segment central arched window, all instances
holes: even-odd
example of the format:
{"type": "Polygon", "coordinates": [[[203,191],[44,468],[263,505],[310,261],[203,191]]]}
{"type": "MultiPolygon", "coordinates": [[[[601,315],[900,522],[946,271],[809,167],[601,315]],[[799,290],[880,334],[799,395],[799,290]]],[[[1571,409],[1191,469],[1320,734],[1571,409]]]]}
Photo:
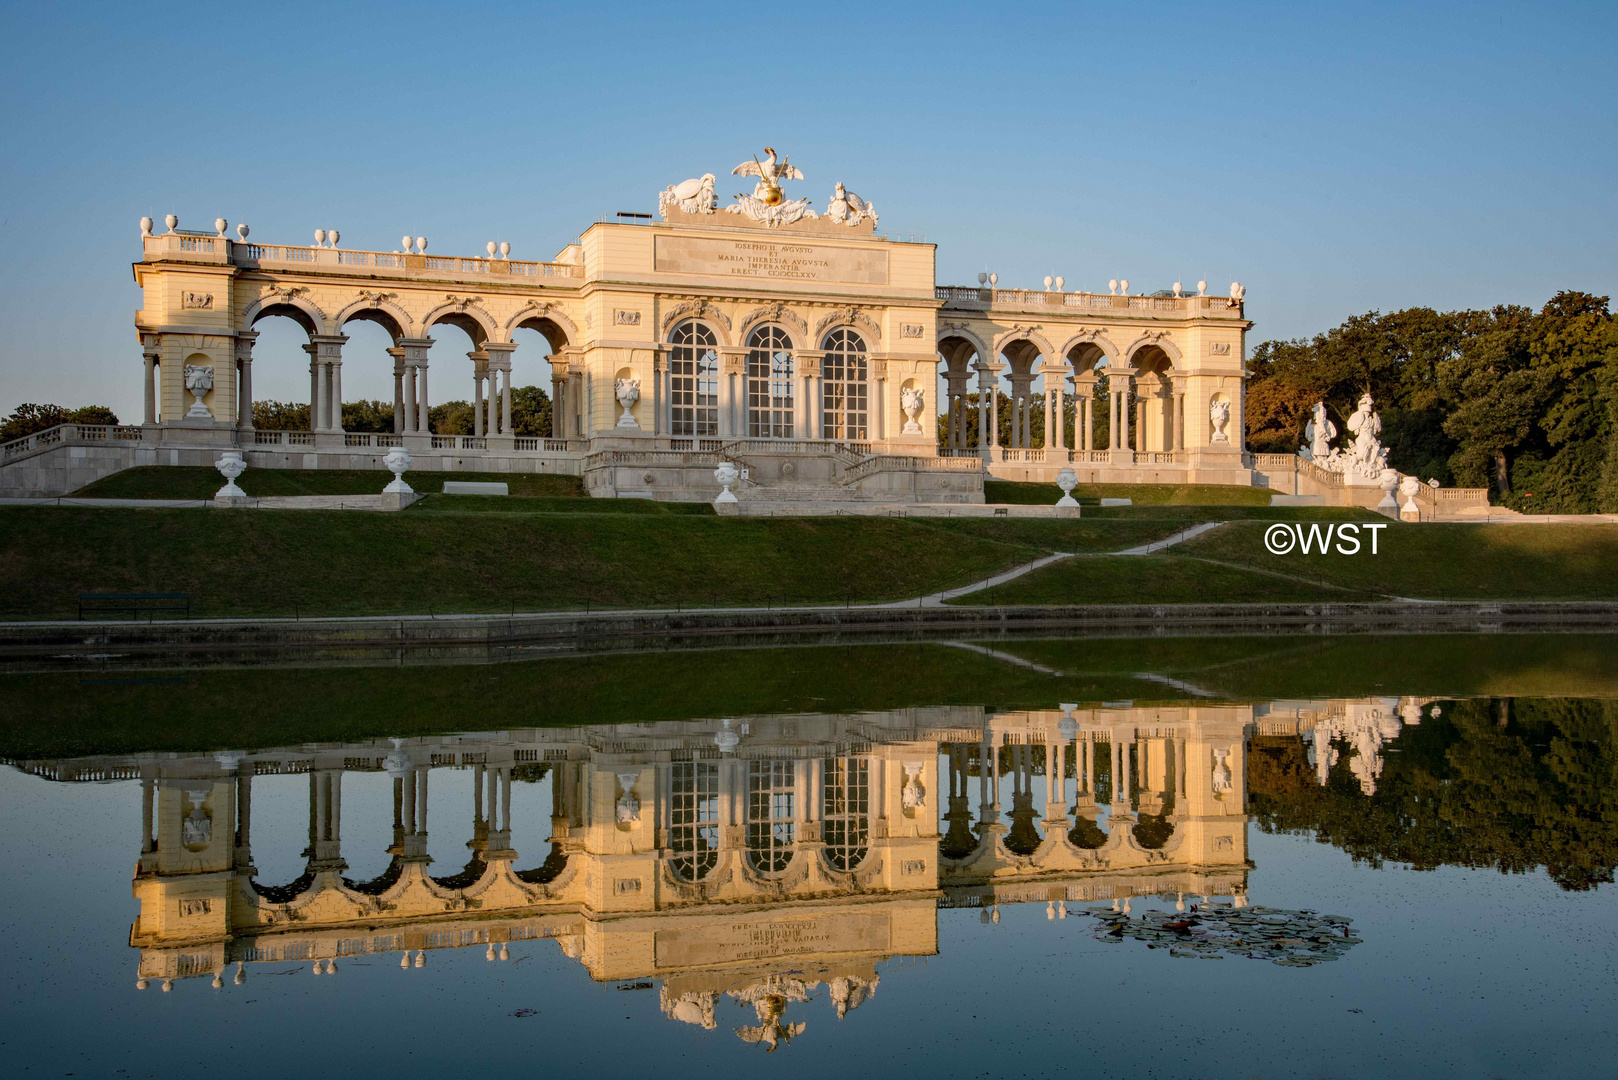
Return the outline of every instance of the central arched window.
{"type": "Polygon", "coordinates": [[[718,766],[710,762],[675,762],[671,768],[670,843],[674,872],[683,880],[692,882],[701,880],[716,866],[718,857],[718,766]]]}
{"type": "Polygon", "coordinates": [[[868,438],[867,415],[867,364],[865,343],[859,334],[848,328],[836,328],[827,335],[820,346],[826,352],[822,364],[823,394],[823,431],[826,439],[863,441],[868,438]]]}
{"type": "Polygon", "coordinates": [[[792,342],[784,331],[775,326],[764,326],[749,334],[746,372],[748,417],[748,436],[754,438],[792,438],[794,434],[794,366],[791,352],[792,342]]]}
{"type": "Polygon", "coordinates": [[[700,323],[688,320],[677,325],[670,338],[673,347],[670,352],[671,394],[671,434],[678,436],[717,436],[720,365],[716,338],[712,330],[700,323]]]}
{"type": "Polygon", "coordinates": [[[754,871],[772,873],[784,871],[791,862],[795,837],[795,760],[756,760],[749,762],[746,843],[748,864],[754,871]]]}
{"type": "Polygon", "coordinates": [[[869,807],[870,803],[869,762],[866,758],[828,758],[824,763],[823,804],[823,837],[827,861],[837,871],[851,871],[863,862],[869,846],[869,807]]]}

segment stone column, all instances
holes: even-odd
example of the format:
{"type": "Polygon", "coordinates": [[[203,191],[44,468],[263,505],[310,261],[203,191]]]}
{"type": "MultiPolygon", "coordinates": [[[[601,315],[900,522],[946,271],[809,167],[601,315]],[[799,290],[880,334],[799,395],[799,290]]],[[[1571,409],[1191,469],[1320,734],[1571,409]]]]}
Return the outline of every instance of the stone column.
{"type": "Polygon", "coordinates": [[[431,338],[401,339],[399,346],[402,350],[404,369],[404,432],[414,434],[425,434],[427,430],[427,371],[429,350],[434,342],[431,338]]]}
{"type": "Polygon", "coordinates": [[[301,347],[309,356],[311,386],[309,420],[311,432],[322,431],[321,387],[320,366],[317,356],[317,347],[311,342],[301,347]]]}
{"type": "Polygon", "coordinates": [[[1184,377],[1176,377],[1173,382],[1172,415],[1172,444],[1171,448],[1175,451],[1183,451],[1185,447],[1184,438],[1185,381],[1184,377]]]}
{"type": "Polygon", "coordinates": [[[158,364],[160,355],[159,338],[155,335],[142,335],[142,344],[144,374],[145,378],[144,423],[149,425],[157,423],[157,413],[158,391],[157,382],[158,364]]]}
{"type": "Polygon", "coordinates": [[[553,362],[551,426],[551,439],[562,439],[566,438],[566,417],[567,411],[566,379],[565,369],[559,375],[553,362]]]}
{"type": "Polygon", "coordinates": [[[340,368],[341,364],[341,349],[348,339],[345,335],[333,335],[312,335],[310,345],[305,347],[311,352],[314,378],[318,392],[319,409],[314,408],[315,397],[312,397],[312,430],[342,433],[340,368]]]}
{"type": "Polygon", "coordinates": [[[481,349],[488,356],[487,367],[489,379],[488,412],[485,428],[485,435],[497,435],[508,439],[512,434],[511,412],[512,374],[512,356],[517,346],[511,343],[485,342],[481,349]]]}
{"type": "MultiPolygon", "coordinates": [[[[484,435],[483,391],[484,373],[478,365],[478,353],[472,352],[467,355],[474,359],[473,385],[474,389],[472,404],[474,409],[474,437],[480,437],[484,435]]],[[[486,364],[485,357],[482,362],[486,364]]]]}
{"type": "Polygon", "coordinates": [[[1136,399],[1135,416],[1134,449],[1138,451],[1144,451],[1148,449],[1146,442],[1147,396],[1143,394],[1136,399]]]}
{"type": "Polygon", "coordinates": [[[405,404],[404,383],[405,373],[403,348],[395,346],[386,350],[393,359],[394,389],[394,400],[393,429],[396,435],[404,432],[405,428],[405,404]]]}
{"type": "Polygon", "coordinates": [[[253,430],[252,406],[253,402],[252,383],[252,350],[258,334],[252,331],[245,331],[238,334],[235,344],[235,354],[238,370],[238,426],[245,431],[253,430]]]}

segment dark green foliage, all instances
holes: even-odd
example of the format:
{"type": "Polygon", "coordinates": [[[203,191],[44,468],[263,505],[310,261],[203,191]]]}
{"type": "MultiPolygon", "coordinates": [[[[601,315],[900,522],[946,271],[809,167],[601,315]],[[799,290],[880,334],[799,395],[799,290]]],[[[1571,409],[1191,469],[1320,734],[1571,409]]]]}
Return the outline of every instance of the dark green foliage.
{"type": "Polygon", "coordinates": [[[1246,416],[1249,448],[1259,452],[1296,452],[1311,405],[1323,399],[1340,430],[1360,395],[1369,390],[1382,412],[1390,463],[1400,470],[1451,485],[1490,487],[1497,501],[1524,511],[1574,513],[1618,510],[1618,322],[1609,311],[1606,297],[1564,290],[1537,312],[1522,306],[1442,313],[1422,308],[1357,316],[1310,340],[1260,343],[1251,356],[1246,416]]]}
{"type": "Polygon", "coordinates": [[[1482,698],[1445,704],[1442,716],[1405,729],[1384,761],[1374,794],[1366,794],[1350,769],[1355,750],[1346,743],[1337,743],[1338,759],[1324,787],[1318,784],[1299,739],[1257,739],[1250,751],[1248,769],[1251,804],[1261,828],[1271,832],[1307,831],[1374,867],[1393,860],[1423,871],[1449,864],[1521,874],[1542,866],[1563,889],[1580,892],[1613,881],[1618,859],[1618,703],[1611,700],[1482,698]]]}
{"type": "Polygon", "coordinates": [[[121,421],[109,407],[95,405],[69,410],[57,405],[41,405],[26,403],[18,406],[0,425],[0,442],[21,438],[66,423],[93,425],[116,425],[121,421]]]}

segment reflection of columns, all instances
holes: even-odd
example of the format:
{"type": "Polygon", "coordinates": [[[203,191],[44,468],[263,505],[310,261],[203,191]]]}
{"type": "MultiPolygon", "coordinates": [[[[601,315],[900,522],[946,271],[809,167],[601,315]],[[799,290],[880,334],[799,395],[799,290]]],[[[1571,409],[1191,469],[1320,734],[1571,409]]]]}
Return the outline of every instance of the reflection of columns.
{"type": "Polygon", "coordinates": [[[1187,768],[1186,757],[1186,740],[1182,737],[1176,740],[1176,763],[1178,776],[1177,783],[1177,795],[1181,800],[1186,797],[1187,768]]]}
{"type": "Polygon", "coordinates": [[[1127,779],[1124,775],[1124,750],[1122,742],[1115,730],[1110,737],[1112,792],[1112,802],[1117,803],[1127,802],[1127,779]]]}
{"type": "Polygon", "coordinates": [[[252,350],[258,334],[252,331],[238,332],[235,344],[235,356],[237,367],[238,413],[238,427],[247,430],[253,430],[252,407],[253,400],[252,383],[252,350]]]}
{"type": "Polygon", "coordinates": [[[236,785],[237,789],[236,802],[237,807],[236,856],[235,861],[238,866],[251,865],[251,798],[252,780],[255,768],[251,760],[238,763],[236,785]]]}
{"type": "Polygon", "coordinates": [[[344,867],[340,854],[341,834],[341,793],[342,769],[310,769],[310,796],[311,839],[309,855],[312,870],[340,869],[344,867]]]}
{"type": "Polygon", "coordinates": [[[153,829],[155,782],[152,777],[142,779],[142,825],[141,854],[145,855],[154,852],[153,829]]]}

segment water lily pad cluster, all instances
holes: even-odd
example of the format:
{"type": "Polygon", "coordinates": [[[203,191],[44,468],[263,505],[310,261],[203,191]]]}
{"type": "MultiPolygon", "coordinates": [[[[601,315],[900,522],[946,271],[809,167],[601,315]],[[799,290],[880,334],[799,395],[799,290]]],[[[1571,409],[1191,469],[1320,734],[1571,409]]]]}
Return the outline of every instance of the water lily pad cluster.
{"type": "Polygon", "coordinates": [[[1103,942],[1120,943],[1127,938],[1144,941],[1150,949],[1166,948],[1173,957],[1220,960],[1232,956],[1269,960],[1281,966],[1306,967],[1337,959],[1363,940],[1351,932],[1352,919],[1305,910],[1293,911],[1256,906],[1238,909],[1230,906],[1198,905],[1187,912],[1149,911],[1137,916],[1104,908],[1091,908],[1089,913],[1100,921],[1094,937],[1103,942]]]}

